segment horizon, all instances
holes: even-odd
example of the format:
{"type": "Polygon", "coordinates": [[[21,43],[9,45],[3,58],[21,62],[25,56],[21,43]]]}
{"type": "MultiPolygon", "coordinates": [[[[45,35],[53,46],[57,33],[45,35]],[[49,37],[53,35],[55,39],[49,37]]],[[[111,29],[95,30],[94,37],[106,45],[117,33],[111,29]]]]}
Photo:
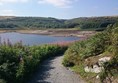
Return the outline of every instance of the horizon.
{"type": "Polygon", "coordinates": [[[6,16],[0,15],[0,17],[27,17],[25,18],[29,17],[40,18],[51,18],[58,19],[62,20],[60,19],[65,20],[73,19],[80,18],[93,18],[106,17],[118,17],[118,15],[105,16],[94,16],[82,17],[69,18],[66,19],[62,18],[51,17],[47,17],[35,16],[6,16]]]}
{"type": "Polygon", "coordinates": [[[25,17],[49,17],[61,19],[68,19],[84,17],[96,17],[113,16],[118,16],[118,1],[116,0],[103,0],[105,1],[101,0],[72,0],[74,1],[70,0],[1,0],[0,3],[0,7],[1,13],[0,11],[0,16],[8,16],[25,17]]]}

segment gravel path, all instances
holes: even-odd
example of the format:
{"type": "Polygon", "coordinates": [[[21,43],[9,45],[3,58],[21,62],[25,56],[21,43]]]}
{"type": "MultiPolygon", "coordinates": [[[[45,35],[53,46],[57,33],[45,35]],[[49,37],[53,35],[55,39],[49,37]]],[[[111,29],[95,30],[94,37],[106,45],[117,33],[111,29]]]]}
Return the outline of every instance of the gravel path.
{"type": "Polygon", "coordinates": [[[78,75],[64,67],[63,66],[61,63],[62,63],[62,60],[63,56],[57,56],[59,57],[52,58],[45,61],[44,62],[40,67],[37,73],[33,76],[36,76],[29,82],[27,83],[84,83],[79,77],[78,75]]]}

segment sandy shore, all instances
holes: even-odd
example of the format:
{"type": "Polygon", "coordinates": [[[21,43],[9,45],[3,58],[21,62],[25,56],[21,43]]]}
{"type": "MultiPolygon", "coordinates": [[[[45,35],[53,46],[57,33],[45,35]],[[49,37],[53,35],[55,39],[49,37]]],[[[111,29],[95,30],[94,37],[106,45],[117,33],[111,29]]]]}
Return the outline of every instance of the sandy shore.
{"type": "Polygon", "coordinates": [[[89,37],[95,34],[97,32],[93,31],[86,31],[72,30],[59,30],[54,29],[50,30],[17,30],[16,32],[28,34],[37,34],[44,35],[57,36],[70,36],[83,37],[89,37]]]}
{"type": "Polygon", "coordinates": [[[0,30],[0,33],[4,33],[8,31],[7,30],[0,30]]]}
{"type": "Polygon", "coordinates": [[[11,32],[15,32],[27,34],[36,34],[43,35],[56,36],[64,36],[65,37],[70,36],[83,37],[81,38],[85,37],[89,37],[95,34],[97,32],[93,31],[82,31],[76,30],[62,29],[49,29],[45,30],[0,30],[0,33],[11,32]]]}

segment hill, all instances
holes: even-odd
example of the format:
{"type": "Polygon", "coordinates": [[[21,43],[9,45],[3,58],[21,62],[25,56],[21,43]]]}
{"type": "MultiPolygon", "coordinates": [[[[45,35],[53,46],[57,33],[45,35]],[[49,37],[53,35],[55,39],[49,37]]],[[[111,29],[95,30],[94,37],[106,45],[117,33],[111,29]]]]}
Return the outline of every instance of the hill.
{"type": "Polygon", "coordinates": [[[40,29],[44,28],[42,29],[49,28],[78,28],[82,30],[99,30],[103,29],[102,30],[106,28],[109,24],[113,24],[112,25],[116,23],[117,21],[118,23],[118,16],[100,17],[83,17],[71,19],[59,19],[48,17],[19,17],[9,16],[11,17],[7,16],[1,16],[0,19],[0,28],[4,28],[4,29],[8,28],[13,29],[40,29]]]}
{"type": "MultiPolygon", "coordinates": [[[[74,24],[72,23],[77,24],[78,24],[78,28],[79,26],[83,31],[83,29],[86,30],[86,29],[89,30],[95,30],[104,29],[110,24],[116,24],[114,23],[118,22],[118,17],[116,16],[110,16],[112,17],[109,16],[107,17],[86,17],[76,18],[66,21],[66,24],[74,24]]],[[[77,27],[77,26],[76,25],[76,27],[77,27]]]]}

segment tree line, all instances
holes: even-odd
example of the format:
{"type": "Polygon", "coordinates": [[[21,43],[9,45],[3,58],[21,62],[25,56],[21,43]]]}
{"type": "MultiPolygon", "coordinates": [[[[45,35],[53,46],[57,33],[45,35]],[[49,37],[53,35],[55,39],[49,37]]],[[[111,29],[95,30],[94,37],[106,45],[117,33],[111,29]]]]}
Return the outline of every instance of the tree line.
{"type": "Polygon", "coordinates": [[[0,28],[6,29],[5,28],[15,29],[19,28],[17,29],[35,29],[33,28],[39,29],[54,28],[78,28],[82,30],[99,30],[104,29],[110,24],[116,24],[114,23],[118,22],[118,17],[85,17],[70,19],[66,20],[68,19],[58,19],[49,17],[45,18],[47,17],[0,17],[0,28]]]}

